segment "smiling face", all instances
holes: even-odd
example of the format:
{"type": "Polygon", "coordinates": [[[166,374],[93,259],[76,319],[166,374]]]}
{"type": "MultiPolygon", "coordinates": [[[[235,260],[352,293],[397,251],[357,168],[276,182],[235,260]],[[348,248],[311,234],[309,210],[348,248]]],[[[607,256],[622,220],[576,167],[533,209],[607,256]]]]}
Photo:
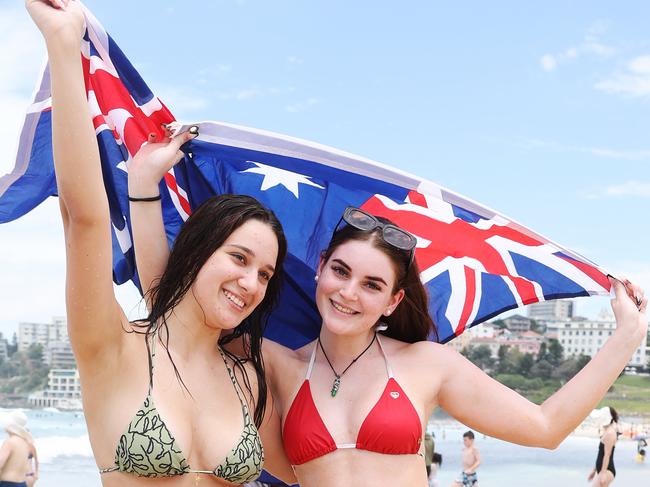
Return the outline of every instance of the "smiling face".
{"type": "Polygon", "coordinates": [[[239,325],[263,300],[270,280],[274,273],[278,254],[278,240],[270,226],[251,218],[231,233],[225,241],[211,256],[201,268],[192,286],[192,292],[205,315],[205,321],[208,326],[223,329],[232,329],[239,325]]]}
{"type": "Polygon", "coordinates": [[[325,327],[331,332],[338,335],[355,335],[368,332],[387,312],[392,312],[404,295],[403,289],[393,293],[396,277],[392,261],[386,254],[372,245],[370,241],[362,240],[350,240],[337,247],[326,262],[321,262],[316,293],[316,302],[325,327]]]}

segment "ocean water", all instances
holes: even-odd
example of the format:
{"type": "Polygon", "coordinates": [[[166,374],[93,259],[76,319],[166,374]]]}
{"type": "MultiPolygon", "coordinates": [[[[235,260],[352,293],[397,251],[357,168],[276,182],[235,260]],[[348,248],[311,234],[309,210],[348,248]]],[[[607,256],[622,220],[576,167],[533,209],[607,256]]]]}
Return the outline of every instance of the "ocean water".
{"type": "MultiPolygon", "coordinates": [[[[478,472],[481,487],[547,487],[550,483],[554,487],[590,486],[585,480],[595,461],[598,439],[571,436],[555,451],[521,447],[477,434],[476,443],[483,459],[478,472]]],[[[29,426],[34,436],[41,465],[40,487],[100,487],[101,483],[93,458],[82,413],[62,412],[51,410],[32,410],[26,412],[29,419],[29,426]]],[[[441,487],[448,487],[460,471],[460,454],[462,447],[462,434],[465,428],[458,424],[445,424],[444,428],[435,423],[436,450],[443,455],[443,464],[438,476],[441,487]]],[[[616,444],[615,459],[617,477],[613,485],[625,487],[650,487],[650,462],[639,464],[635,462],[636,446],[634,442],[621,440],[616,444]]]]}

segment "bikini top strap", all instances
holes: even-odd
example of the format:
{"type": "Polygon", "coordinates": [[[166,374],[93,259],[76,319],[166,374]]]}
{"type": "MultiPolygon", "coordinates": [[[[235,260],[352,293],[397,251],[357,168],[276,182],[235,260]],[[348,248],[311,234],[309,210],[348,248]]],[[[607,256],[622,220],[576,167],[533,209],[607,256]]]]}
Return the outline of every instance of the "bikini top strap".
{"type": "Polygon", "coordinates": [[[305,380],[309,380],[312,372],[314,363],[315,363],[316,352],[318,347],[319,342],[319,338],[317,338],[311,356],[309,364],[306,375],[305,380]]]}
{"type": "Polygon", "coordinates": [[[248,407],[246,402],[243,396],[243,391],[240,391],[239,383],[237,381],[233,371],[228,363],[226,356],[221,347],[217,347],[220,353],[225,365],[229,375],[231,381],[239,399],[243,410],[248,416],[248,407]]]}
{"type": "Polygon", "coordinates": [[[387,374],[389,379],[394,377],[393,374],[392,370],[389,363],[388,358],[383,347],[379,334],[376,334],[377,340],[379,344],[380,349],[384,358],[386,367],[387,374]]]}
{"type": "Polygon", "coordinates": [[[155,359],[155,349],[158,336],[158,331],[156,331],[149,336],[145,336],[148,351],[149,375],[149,394],[151,394],[153,387],[154,357],[155,359]]]}

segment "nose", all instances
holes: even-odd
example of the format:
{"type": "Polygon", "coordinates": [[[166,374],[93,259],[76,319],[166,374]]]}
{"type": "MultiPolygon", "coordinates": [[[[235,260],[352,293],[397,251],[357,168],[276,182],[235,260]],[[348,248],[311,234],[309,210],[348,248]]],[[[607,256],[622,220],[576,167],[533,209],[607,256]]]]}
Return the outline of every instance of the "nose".
{"type": "Polygon", "coordinates": [[[339,293],[341,297],[348,301],[356,301],[357,297],[356,284],[351,280],[347,280],[344,285],[340,288],[339,293]]]}
{"type": "Polygon", "coordinates": [[[257,271],[253,269],[246,269],[237,281],[239,286],[245,291],[249,294],[254,294],[257,292],[258,284],[258,280],[257,271]]]}

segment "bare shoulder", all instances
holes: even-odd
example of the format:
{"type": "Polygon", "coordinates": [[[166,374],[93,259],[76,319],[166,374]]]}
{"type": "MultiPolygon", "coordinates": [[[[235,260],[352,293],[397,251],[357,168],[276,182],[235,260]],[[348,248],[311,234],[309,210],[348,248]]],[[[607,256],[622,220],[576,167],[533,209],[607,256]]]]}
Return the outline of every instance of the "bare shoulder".
{"type": "Polygon", "coordinates": [[[262,345],[262,350],[266,361],[268,359],[274,362],[288,360],[293,360],[297,359],[297,353],[293,350],[269,339],[264,339],[262,345]]]}
{"type": "Polygon", "coordinates": [[[613,444],[617,441],[617,435],[616,428],[614,427],[609,427],[605,433],[602,438],[603,443],[606,444],[612,445],[613,444]]]}
{"type": "Polygon", "coordinates": [[[410,360],[430,365],[432,366],[445,364],[460,355],[456,351],[449,347],[435,342],[427,341],[421,341],[413,343],[409,343],[382,336],[382,343],[386,349],[406,360],[410,360]]]}

